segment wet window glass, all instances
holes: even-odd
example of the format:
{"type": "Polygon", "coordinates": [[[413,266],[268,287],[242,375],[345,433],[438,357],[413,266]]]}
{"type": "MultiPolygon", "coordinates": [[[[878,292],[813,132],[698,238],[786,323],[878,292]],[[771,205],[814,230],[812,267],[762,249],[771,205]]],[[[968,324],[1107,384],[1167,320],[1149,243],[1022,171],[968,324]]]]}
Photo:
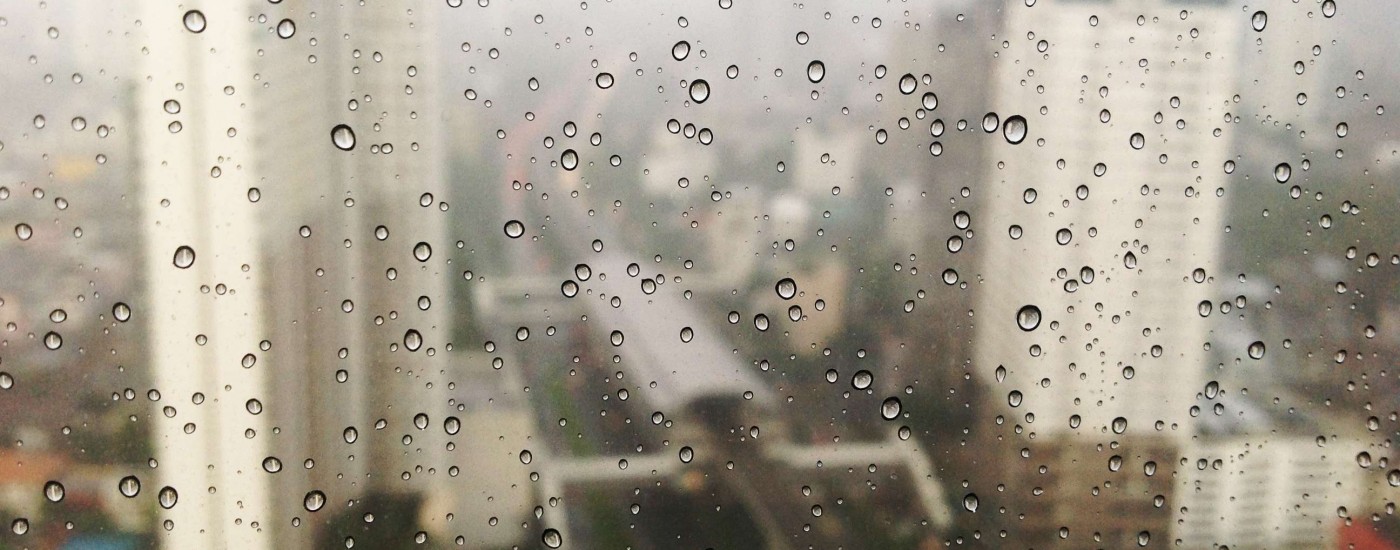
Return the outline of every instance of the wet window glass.
{"type": "Polygon", "coordinates": [[[377,0],[23,1],[0,8],[0,549],[168,548],[770,548],[1400,548],[1400,465],[1389,461],[1400,423],[1400,128],[1396,123],[1400,6],[1386,0],[1114,0],[901,1],[897,2],[377,0]]]}

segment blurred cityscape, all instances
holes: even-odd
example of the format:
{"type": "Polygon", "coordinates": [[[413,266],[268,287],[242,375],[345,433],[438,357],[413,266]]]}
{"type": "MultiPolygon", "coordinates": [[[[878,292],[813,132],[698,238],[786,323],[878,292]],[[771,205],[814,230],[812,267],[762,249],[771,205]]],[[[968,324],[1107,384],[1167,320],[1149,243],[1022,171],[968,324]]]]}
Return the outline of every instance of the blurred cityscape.
{"type": "Polygon", "coordinates": [[[1256,6],[1230,0],[774,3],[737,0],[549,4],[480,0],[413,3],[256,0],[181,3],[123,0],[93,6],[44,1],[0,6],[0,226],[0,549],[259,548],[1332,548],[1400,550],[1400,466],[1388,463],[1400,418],[1400,139],[1386,109],[1400,87],[1400,6],[1381,0],[1306,0],[1256,6]]]}

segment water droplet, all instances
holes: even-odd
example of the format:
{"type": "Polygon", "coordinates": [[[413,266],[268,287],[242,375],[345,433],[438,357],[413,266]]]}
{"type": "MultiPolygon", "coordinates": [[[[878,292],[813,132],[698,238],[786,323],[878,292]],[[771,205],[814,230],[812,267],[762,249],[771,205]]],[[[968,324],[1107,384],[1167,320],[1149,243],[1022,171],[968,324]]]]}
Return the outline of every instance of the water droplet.
{"type": "Polygon", "coordinates": [[[1261,341],[1255,341],[1248,346],[1247,351],[1249,357],[1256,360],[1262,359],[1265,354],[1265,344],[1261,341]]]}
{"type": "Polygon", "coordinates": [[[1395,487],[1400,487],[1400,469],[1392,470],[1387,473],[1387,481],[1390,486],[1395,487]]]}
{"type": "Polygon", "coordinates": [[[118,302],[113,305],[112,314],[115,319],[120,322],[127,322],[131,316],[131,310],[130,306],[123,302],[118,302]]]}
{"type": "Polygon", "coordinates": [[[358,430],[352,426],[344,429],[342,433],[342,437],[344,441],[348,444],[353,444],[358,438],[358,430]]]}
{"type": "Polygon", "coordinates": [[[1285,183],[1291,178],[1291,166],[1287,163],[1279,163],[1274,170],[1274,177],[1278,183],[1285,183]]]}
{"type": "Polygon", "coordinates": [[[579,290],[579,287],[577,283],[571,280],[566,280],[561,285],[561,293],[568,298],[572,298],[576,296],[579,290]]]}
{"type": "Polygon", "coordinates": [[[1263,11],[1255,11],[1251,17],[1251,27],[1257,32],[1262,32],[1265,28],[1267,24],[1267,14],[1263,11]]]}
{"type": "Polygon", "coordinates": [[[278,473],[282,468],[282,462],[277,457],[269,456],[263,460],[262,465],[263,469],[268,473],[278,473]]]}
{"type": "Polygon", "coordinates": [[[51,502],[61,502],[64,498],[66,491],[63,485],[57,481],[50,480],[44,485],[43,492],[46,499],[51,502]]]}
{"type": "Polygon", "coordinates": [[[1130,145],[1133,149],[1138,150],[1142,149],[1145,145],[1145,138],[1143,134],[1139,133],[1133,133],[1130,137],[1130,145]]]}
{"type": "Polygon", "coordinates": [[[1033,305],[1026,305],[1019,309],[1016,315],[1016,321],[1018,326],[1021,330],[1029,332],[1035,330],[1039,325],[1041,321],[1041,312],[1037,306],[1033,305]]]}
{"type": "Polygon", "coordinates": [[[1019,115],[1013,115],[1005,120],[1003,124],[1003,134],[1008,143],[1015,144],[1021,143],[1025,138],[1027,134],[1027,122],[1025,118],[1019,115]]]}
{"type": "Polygon", "coordinates": [[[414,258],[421,262],[425,262],[430,258],[432,253],[431,246],[425,242],[418,242],[413,249],[413,254],[414,258]]]}
{"type": "Polygon", "coordinates": [[[795,297],[797,289],[795,282],[792,278],[784,278],[776,282],[775,289],[779,297],[785,300],[789,300],[795,297]]]}
{"type": "Polygon", "coordinates": [[[819,83],[824,78],[825,72],[824,63],[818,59],[810,62],[807,68],[807,77],[811,83],[819,83]]]}
{"type": "Polygon", "coordinates": [[[614,84],[614,76],[607,72],[601,72],[595,76],[595,83],[599,89],[608,89],[614,84]]]}
{"type": "Polygon", "coordinates": [[[444,430],[447,435],[455,435],[460,431],[461,423],[458,417],[450,416],[444,420],[444,430]]]}
{"type": "Polygon", "coordinates": [[[1117,417],[1112,420],[1111,427],[1114,434],[1123,434],[1127,427],[1127,420],[1123,417],[1117,417]]]}
{"type": "Polygon", "coordinates": [[[689,97],[697,104],[702,104],[709,98],[710,90],[707,81],[702,79],[698,79],[690,82],[689,87],[689,97]]]}
{"type": "Polygon", "coordinates": [[[1334,0],[1325,0],[1322,4],[1322,13],[1326,18],[1330,18],[1334,16],[1336,12],[1336,5],[1334,0]]]}
{"type": "Polygon", "coordinates": [[[525,230],[524,226],[520,221],[514,220],[510,220],[504,226],[504,231],[507,236],[511,238],[518,238],[522,236],[525,230]]]}
{"type": "Polygon", "coordinates": [[[125,497],[130,498],[136,497],[140,493],[141,484],[140,479],[133,475],[129,475],[122,478],[118,484],[119,493],[125,497]]]}
{"type": "Polygon", "coordinates": [[[870,387],[873,382],[873,374],[867,370],[860,370],[853,375],[851,383],[854,388],[858,390],[864,390],[870,387]]]}
{"type": "Polygon", "coordinates": [[[754,322],[755,328],[760,331],[767,331],[770,325],[769,318],[764,314],[759,314],[755,315],[754,322]]]}
{"type": "Polygon", "coordinates": [[[884,400],[881,406],[881,415],[886,420],[893,420],[899,417],[902,407],[902,405],[898,397],[893,396],[884,400]]]}
{"type": "Polygon", "coordinates": [[[1138,534],[1137,539],[1138,546],[1142,547],[1146,547],[1150,542],[1151,537],[1149,531],[1143,531],[1138,534]]]}
{"type": "Polygon", "coordinates": [[[983,116],[982,127],[985,132],[990,133],[996,131],[1000,124],[1000,119],[998,115],[992,111],[983,116]]]}
{"type": "Polygon", "coordinates": [[[567,149],[561,154],[560,165],[566,170],[571,171],[577,169],[579,162],[579,158],[577,152],[573,149],[567,149]]]}
{"type": "Polygon", "coordinates": [[[1023,394],[1018,390],[1013,390],[1008,393],[1008,403],[1011,407],[1015,408],[1020,406],[1023,400],[1023,394]]]}
{"type": "Polygon", "coordinates": [[[30,239],[33,233],[32,228],[28,223],[20,223],[15,226],[15,232],[18,239],[22,241],[26,241],[30,239]]]}
{"type": "Polygon", "coordinates": [[[963,500],[963,506],[965,510],[974,513],[977,511],[979,504],[979,497],[974,493],[967,493],[963,500]]]}
{"type": "Polygon", "coordinates": [[[307,493],[306,494],[303,501],[304,507],[308,512],[315,512],[320,510],[325,505],[327,500],[325,494],[319,490],[314,490],[307,493]]]}
{"type": "Polygon", "coordinates": [[[46,348],[50,350],[56,350],[61,348],[63,341],[61,335],[50,330],[43,338],[43,343],[46,348]]]}
{"type": "Polygon", "coordinates": [[[671,51],[673,58],[677,61],[681,61],[687,58],[690,51],[690,46],[689,42],[682,40],[674,44],[671,51]]]}
{"type": "Polygon", "coordinates": [[[170,509],[174,507],[178,501],[178,492],[173,487],[165,486],[158,492],[158,502],[161,507],[165,509],[170,509]]]}
{"type": "MultiPolygon", "coordinates": [[[[925,92],[922,97],[922,105],[925,110],[934,110],[938,104],[938,97],[932,92],[925,92]]],[[[936,123],[941,127],[941,121],[936,123]]]]}
{"type": "Polygon", "coordinates": [[[276,32],[279,37],[283,39],[290,39],[295,33],[296,29],[294,21],[290,19],[282,19],[278,24],[276,28],[276,32]]]}
{"type": "Polygon", "coordinates": [[[900,92],[905,95],[911,94],[916,90],[918,81],[914,75],[907,73],[901,77],[898,83],[898,87],[900,92]]]}
{"type": "Polygon", "coordinates": [[[352,128],[345,124],[338,124],[331,130],[331,136],[333,144],[339,149],[343,151],[349,151],[355,148],[356,142],[356,137],[352,128]]]}
{"type": "Polygon", "coordinates": [[[694,333],[692,327],[683,327],[680,332],[680,338],[683,343],[688,343],[692,341],[694,336],[694,333]]]}
{"type": "Polygon", "coordinates": [[[527,450],[522,450],[518,456],[520,462],[527,465],[532,462],[533,458],[531,451],[527,450]]]}
{"type": "Polygon", "coordinates": [[[421,348],[423,341],[421,333],[415,329],[408,329],[403,338],[404,347],[410,352],[414,352],[421,348]]]}
{"type": "Polygon", "coordinates": [[[183,17],[183,23],[186,29],[194,33],[201,33],[206,29],[207,23],[205,16],[200,10],[188,10],[183,17]]]}
{"type": "Polygon", "coordinates": [[[542,541],[545,546],[549,548],[561,548],[563,541],[560,532],[555,529],[551,528],[544,531],[542,537],[542,541]]]}
{"type": "Polygon", "coordinates": [[[11,532],[17,535],[25,535],[29,530],[29,521],[25,518],[15,518],[11,524],[11,532]]]}
{"type": "Polygon", "coordinates": [[[690,463],[694,458],[694,452],[692,448],[688,446],[683,446],[679,452],[679,458],[682,463],[690,463]]]}

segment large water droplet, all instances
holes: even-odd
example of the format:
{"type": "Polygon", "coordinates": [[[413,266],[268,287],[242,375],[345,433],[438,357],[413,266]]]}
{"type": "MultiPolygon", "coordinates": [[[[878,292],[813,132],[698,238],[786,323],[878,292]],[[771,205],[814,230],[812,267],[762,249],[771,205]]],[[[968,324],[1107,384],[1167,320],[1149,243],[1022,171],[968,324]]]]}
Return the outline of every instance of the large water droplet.
{"type": "Polygon", "coordinates": [[[1274,170],[1274,177],[1278,183],[1286,183],[1291,177],[1291,166],[1287,163],[1279,163],[1274,170]]]}
{"type": "Polygon", "coordinates": [[[139,494],[141,486],[140,480],[135,475],[129,475],[122,478],[118,484],[119,493],[125,497],[130,498],[134,498],[139,494]]]}
{"type": "Polygon", "coordinates": [[[810,62],[807,68],[807,74],[808,78],[811,83],[819,83],[824,78],[825,72],[824,63],[818,59],[810,62]]]}
{"type": "Polygon", "coordinates": [[[674,44],[671,52],[673,57],[677,61],[681,61],[687,58],[690,51],[690,46],[689,42],[682,40],[674,44]]]}
{"type": "Polygon", "coordinates": [[[444,421],[444,430],[447,435],[456,435],[460,430],[461,424],[459,418],[454,416],[449,416],[444,421]]]}
{"type": "Polygon", "coordinates": [[[1015,144],[1021,143],[1025,138],[1028,132],[1027,123],[1026,119],[1019,115],[1013,115],[1005,120],[1003,124],[1003,134],[1008,143],[1015,144]]]}
{"type": "Polygon", "coordinates": [[[870,387],[873,382],[873,374],[867,370],[860,370],[853,375],[851,383],[854,388],[860,390],[864,390],[870,387]]]}
{"type": "Polygon", "coordinates": [[[690,82],[689,87],[689,97],[697,104],[702,104],[710,97],[710,89],[706,80],[698,79],[690,82]]]}
{"type": "Polygon", "coordinates": [[[425,262],[431,257],[432,251],[431,246],[425,242],[418,242],[413,249],[413,254],[414,258],[421,262],[425,262]]]}
{"type": "Polygon", "coordinates": [[[25,535],[29,530],[29,523],[27,518],[15,518],[11,524],[11,532],[17,535],[25,535]]]}
{"type": "Polygon", "coordinates": [[[63,341],[61,335],[50,330],[43,338],[43,343],[46,348],[50,350],[56,350],[61,348],[63,341]]]}
{"type": "Polygon", "coordinates": [[[544,531],[542,537],[542,541],[545,546],[549,548],[561,548],[563,540],[560,532],[555,529],[551,528],[544,531]]]}
{"type": "Polygon", "coordinates": [[[902,405],[898,397],[893,396],[884,400],[881,406],[881,416],[886,420],[893,420],[899,417],[902,407],[902,405]]]}
{"type": "Polygon", "coordinates": [[[1265,345],[1262,341],[1255,341],[1248,346],[1247,351],[1249,357],[1256,360],[1262,359],[1266,352],[1265,345]]]}
{"type": "Polygon", "coordinates": [[[520,221],[514,220],[509,220],[504,226],[504,231],[507,236],[511,238],[518,238],[522,236],[524,232],[524,226],[520,221]]]}
{"type": "Polygon", "coordinates": [[[178,501],[178,492],[173,487],[165,486],[158,492],[158,502],[161,507],[165,509],[170,509],[174,507],[178,501]]]}
{"type": "Polygon", "coordinates": [[[979,504],[979,497],[974,493],[967,493],[963,500],[963,506],[965,510],[974,513],[977,511],[979,504]]]}
{"type": "Polygon", "coordinates": [[[131,316],[131,310],[130,306],[123,302],[116,302],[112,309],[112,314],[115,319],[120,322],[125,322],[129,320],[131,316]]]}
{"type": "Polygon", "coordinates": [[[1019,309],[1016,315],[1016,321],[1019,328],[1024,331],[1033,331],[1038,327],[1041,321],[1041,312],[1037,306],[1033,305],[1026,305],[1019,309]]]}
{"type": "Polygon", "coordinates": [[[1263,11],[1255,11],[1251,17],[1251,27],[1257,32],[1262,32],[1265,28],[1267,24],[1267,14],[1263,11]]]}
{"type": "Polygon", "coordinates": [[[315,512],[321,509],[326,503],[326,496],[321,490],[314,490],[307,493],[306,494],[303,501],[304,507],[308,512],[315,512]]]}
{"type": "Polygon", "coordinates": [[[910,74],[905,74],[899,79],[898,86],[900,92],[905,95],[911,94],[916,90],[918,81],[914,75],[910,74]]]}
{"type": "Polygon", "coordinates": [[[46,499],[51,502],[61,502],[64,498],[66,491],[63,485],[57,481],[50,480],[44,485],[43,492],[46,499]]]}
{"type": "Polygon", "coordinates": [[[421,348],[423,341],[421,333],[415,329],[410,329],[406,331],[403,340],[404,346],[408,351],[413,352],[421,348]]]}
{"type": "Polygon", "coordinates": [[[566,170],[571,171],[577,169],[579,162],[579,157],[577,153],[574,149],[567,149],[561,154],[560,165],[566,170]]]}
{"type": "Polygon", "coordinates": [[[290,39],[295,33],[296,29],[294,21],[287,19],[282,19],[278,24],[276,28],[276,32],[279,37],[283,39],[290,39]]]}
{"type": "Polygon", "coordinates": [[[32,227],[26,223],[20,223],[15,226],[15,233],[18,239],[22,241],[27,241],[32,237],[33,233],[32,227]]]}
{"type": "Polygon", "coordinates": [[[614,76],[607,72],[601,72],[595,76],[595,83],[599,89],[608,89],[614,84],[614,76]]]}
{"type": "Polygon", "coordinates": [[[795,297],[797,288],[795,282],[792,278],[783,278],[776,283],[775,290],[779,297],[785,300],[789,300],[795,297]]]}
{"type": "Polygon", "coordinates": [[[1138,150],[1142,149],[1145,145],[1145,138],[1143,134],[1139,133],[1133,133],[1130,137],[1130,145],[1133,149],[1138,150]]]}
{"type": "Polygon", "coordinates": [[[178,268],[182,269],[186,269],[192,266],[196,258],[196,254],[192,248],[188,246],[179,246],[175,252],[173,258],[173,265],[178,268]]]}
{"type": "Polygon", "coordinates": [[[200,10],[189,10],[184,15],[182,20],[186,29],[194,33],[200,33],[204,31],[207,25],[206,17],[200,10]]]}
{"type": "Polygon", "coordinates": [[[268,473],[278,473],[282,468],[282,462],[277,458],[273,456],[268,456],[263,460],[262,465],[263,469],[268,473]]]}
{"type": "Polygon", "coordinates": [[[354,132],[351,127],[345,124],[338,124],[331,130],[331,136],[333,144],[339,149],[345,151],[350,151],[356,146],[356,137],[354,132]]]}
{"type": "Polygon", "coordinates": [[[682,463],[690,463],[694,458],[694,452],[692,448],[688,446],[683,446],[679,452],[679,457],[682,463]]]}

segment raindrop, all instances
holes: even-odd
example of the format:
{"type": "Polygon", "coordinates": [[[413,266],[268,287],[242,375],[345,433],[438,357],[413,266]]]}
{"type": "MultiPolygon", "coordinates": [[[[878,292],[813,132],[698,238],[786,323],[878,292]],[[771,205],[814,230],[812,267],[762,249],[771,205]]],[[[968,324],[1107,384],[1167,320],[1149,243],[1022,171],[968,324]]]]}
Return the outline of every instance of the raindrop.
{"type": "Polygon", "coordinates": [[[115,319],[120,322],[125,322],[129,320],[131,316],[131,309],[126,303],[118,302],[112,307],[112,314],[115,319]]]}
{"type": "Polygon", "coordinates": [[[282,462],[277,457],[269,456],[263,460],[262,465],[263,469],[268,473],[278,473],[282,468],[282,462]]]}
{"type": "Polygon", "coordinates": [[[339,149],[345,151],[350,151],[355,147],[356,139],[354,131],[347,124],[338,124],[331,130],[331,136],[333,144],[339,149]]]}
{"type": "Polygon", "coordinates": [[[549,548],[561,548],[563,540],[560,532],[555,529],[551,528],[544,531],[542,537],[542,541],[545,546],[549,548]]]}
{"type": "Polygon", "coordinates": [[[450,416],[444,420],[444,430],[447,435],[455,435],[460,431],[461,423],[458,417],[450,416]]]}
{"type": "Polygon", "coordinates": [[[29,521],[25,518],[15,518],[11,524],[11,531],[16,535],[23,535],[27,533],[29,529],[29,521]]]}
{"type": "Polygon", "coordinates": [[[899,398],[893,396],[884,400],[881,407],[881,415],[886,420],[893,420],[899,417],[902,407],[899,398]]]}
{"type": "Polygon", "coordinates": [[[276,28],[276,32],[279,37],[283,39],[289,39],[294,35],[296,30],[295,23],[289,19],[282,19],[278,24],[276,28]]]}
{"type": "Polygon", "coordinates": [[[15,226],[15,232],[18,239],[22,241],[28,241],[32,236],[33,232],[31,226],[25,223],[20,223],[15,226]]]}
{"type": "Polygon", "coordinates": [[[682,463],[690,463],[694,458],[694,452],[692,448],[688,446],[683,446],[679,452],[679,457],[682,463]]]}
{"type": "Polygon", "coordinates": [[[783,278],[776,283],[775,290],[779,297],[785,300],[789,300],[795,297],[797,288],[794,280],[790,278],[783,278]]]}
{"type": "Polygon", "coordinates": [[[579,288],[578,284],[571,280],[566,280],[561,285],[561,293],[566,297],[571,298],[577,295],[579,288]]]}
{"type": "Polygon", "coordinates": [[[178,492],[173,487],[165,486],[158,492],[158,502],[161,507],[165,509],[170,509],[174,507],[178,500],[178,492]]]}
{"type": "Polygon", "coordinates": [[[1027,123],[1025,118],[1019,115],[1013,115],[1005,120],[1003,126],[1003,134],[1008,143],[1015,144],[1021,143],[1025,138],[1027,134],[1027,123]]]}
{"type": "Polygon", "coordinates": [[[858,390],[864,390],[870,387],[873,382],[873,374],[867,370],[860,370],[853,375],[851,383],[853,387],[858,390]]]}
{"type": "Polygon", "coordinates": [[[681,61],[687,58],[690,51],[690,46],[689,42],[682,40],[674,44],[671,51],[673,58],[677,61],[681,61]]]}
{"type": "Polygon", "coordinates": [[[1248,346],[1247,351],[1249,357],[1256,360],[1262,359],[1265,354],[1265,344],[1261,341],[1255,341],[1248,346]]]}
{"type": "Polygon", "coordinates": [[[1021,330],[1029,332],[1035,330],[1039,325],[1041,321],[1041,312],[1037,306],[1033,305],[1026,305],[1019,309],[1016,315],[1016,321],[1018,326],[1021,330]]]}
{"type": "Polygon", "coordinates": [[[982,127],[985,132],[990,133],[996,131],[1000,124],[999,116],[993,112],[989,112],[984,117],[982,121],[982,127]]]}
{"type": "Polygon", "coordinates": [[[977,511],[979,504],[979,497],[974,493],[968,493],[963,500],[963,506],[965,510],[974,513],[977,511]]]}
{"type": "Polygon", "coordinates": [[[702,104],[707,100],[710,94],[708,82],[702,79],[693,80],[689,85],[689,97],[697,104],[702,104]]]}
{"type": "Polygon", "coordinates": [[[45,498],[51,502],[61,502],[64,498],[66,492],[64,487],[60,482],[51,480],[44,485],[43,491],[45,498]]]}
{"type": "Polygon", "coordinates": [[[418,261],[423,262],[427,261],[431,256],[432,252],[431,247],[427,242],[418,242],[413,249],[413,255],[418,261]]]}
{"type": "Polygon", "coordinates": [[[518,238],[522,236],[524,232],[524,226],[520,221],[514,220],[510,220],[504,226],[504,231],[507,236],[511,238],[518,238]]]}
{"type": "Polygon", "coordinates": [[[308,512],[315,512],[320,510],[326,503],[326,496],[321,490],[314,490],[307,493],[306,494],[303,501],[304,507],[308,512]]]}
{"type": "Polygon", "coordinates": [[[1130,145],[1133,149],[1138,150],[1142,149],[1145,145],[1145,138],[1143,134],[1139,133],[1133,133],[1130,137],[1129,141],[1130,145]]]}
{"type": "Polygon", "coordinates": [[[1274,177],[1278,183],[1285,183],[1291,178],[1291,166],[1287,163],[1279,163],[1274,170],[1274,177]]]}
{"type": "Polygon", "coordinates": [[[135,475],[129,475],[122,478],[118,484],[119,493],[125,497],[130,498],[134,498],[139,494],[141,486],[140,480],[135,475]]]}
{"type": "Polygon", "coordinates": [[[579,158],[577,152],[573,149],[567,149],[561,154],[560,165],[566,170],[571,171],[577,169],[579,162],[579,158]]]}
{"type": "Polygon", "coordinates": [[[406,349],[411,352],[417,351],[423,345],[423,339],[421,333],[415,329],[408,329],[403,338],[403,343],[406,349]]]}
{"type": "Polygon", "coordinates": [[[62,347],[62,337],[55,332],[51,331],[44,336],[43,342],[45,347],[50,350],[56,350],[62,347]]]}
{"type": "Polygon", "coordinates": [[[768,317],[764,314],[759,313],[755,316],[754,320],[754,324],[758,331],[767,331],[769,327],[770,323],[768,317]]]}
{"type": "Polygon", "coordinates": [[[916,90],[917,84],[917,78],[911,74],[904,74],[898,82],[898,87],[900,92],[905,95],[911,94],[916,90]]]}
{"type": "Polygon", "coordinates": [[[195,260],[195,252],[190,246],[179,246],[175,252],[173,258],[173,263],[175,267],[182,269],[186,269],[192,266],[195,260]]]}
{"type": "Polygon", "coordinates": [[[934,110],[938,104],[938,97],[932,92],[925,92],[922,97],[922,105],[925,110],[934,110]]]}
{"type": "Polygon", "coordinates": [[[614,77],[610,73],[602,72],[595,77],[595,84],[601,89],[608,89],[614,84],[614,77]]]}
{"type": "Polygon", "coordinates": [[[200,33],[204,31],[207,25],[206,19],[203,13],[198,10],[188,10],[183,17],[183,23],[186,29],[194,33],[200,33]]]}
{"type": "Polygon", "coordinates": [[[825,72],[824,63],[818,60],[811,61],[807,68],[807,74],[808,78],[811,83],[819,83],[824,77],[825,72]]]}
{"type": "Polygon", "coordinates": [[[1251,17],[1251,27],[1257,32],[1261,32],[1265,29],[1267,22],[1267,14],[1263,11],[1255,11],[1251,17]]]}

